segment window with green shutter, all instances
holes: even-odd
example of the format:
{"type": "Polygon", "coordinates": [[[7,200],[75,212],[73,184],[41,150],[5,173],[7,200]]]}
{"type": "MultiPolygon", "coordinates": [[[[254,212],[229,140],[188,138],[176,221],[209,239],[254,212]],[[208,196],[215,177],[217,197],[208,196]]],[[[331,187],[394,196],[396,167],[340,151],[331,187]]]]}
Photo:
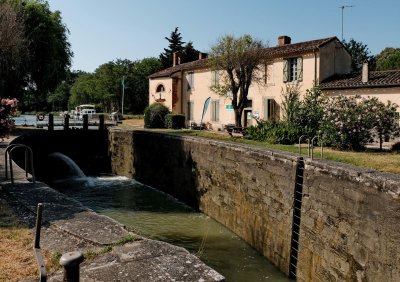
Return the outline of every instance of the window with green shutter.
{"type": "Polygon", "coordinates": [[[213,100],[211,103],[211,121],[218,122],[219,120],[219,100],[213,100]]]}
{"type": "Polygon", "coordinates": [[[296,57],[292,58],[289,58],[284,61],[283,76],[283,82],[287,82],[302,81],[303,73],[303,61],[302,57],[296,57]]]}

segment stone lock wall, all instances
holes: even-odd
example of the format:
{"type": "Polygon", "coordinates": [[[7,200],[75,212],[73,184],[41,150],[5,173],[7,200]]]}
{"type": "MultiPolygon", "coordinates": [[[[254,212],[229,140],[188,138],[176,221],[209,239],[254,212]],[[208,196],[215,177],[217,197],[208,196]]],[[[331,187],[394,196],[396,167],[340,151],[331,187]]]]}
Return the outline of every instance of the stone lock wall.
{"type": "MultiPolygon", "coordinates": [[[[289,263],[295,179],[297,156],[292,154],[198,138],[175,136],[157,133],[112,129],[109,134],[112,165],[113,172],[131,177],[171,194],[184,201],[225,225],[262,253],[284,272],[288,273],[289,263]]],[[[393,175],[368,171],[332,162],[306,159],[305,163],[297,273],[297,281],[399,281],[400,273],[400,235],[398,226],[400,222],[400,177],[393,175]]]]}
{"type": "Polygon", "coordinates": [[[304,191],[301,221],[300,247],[298,269],[298,281],[400,281],[400,175],[386,174],[359,168],[320,161],[316,162],[308,161],[306,164],[303,193],[304,191]]]}

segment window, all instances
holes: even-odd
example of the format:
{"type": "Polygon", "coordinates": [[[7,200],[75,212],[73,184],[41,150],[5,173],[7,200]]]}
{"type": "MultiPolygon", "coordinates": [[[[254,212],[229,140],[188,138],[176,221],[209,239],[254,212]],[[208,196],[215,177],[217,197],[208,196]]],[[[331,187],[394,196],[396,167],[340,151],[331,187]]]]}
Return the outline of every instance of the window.
{"type": "Polygon", "coordinates": [[[215,100],[211,102],[211,121],[218,122],[219,122],[219,100],[215,100]]]}
{"type": "Polygon", "coordinates": [[[188,120],[193,120],[193,115],[194,105],[193,101],[189,101],[188,103],[187,101],[187,116],[188,120]]]}
{"type": "Polygon", "coordinates": [[[284,82],[287,82],[302,81],[303,62],[301,57],[296,57],[294,58],[290,58],[284,61],[283,78],[284,82]]]}
{"type": "Polygon", "coordinates": [[[159,84],[156,89],[157,94],[159,92],[164,92],[165,90],[164,86],[161,84],[159,84]]]}
{"type": "Polygon", "coordinates": [[[276,110],[275,107],[276,103],[274,99],[263,98],[263,111],[264,119],[267,120],[275,120],[275,114],[276,110]]]}
{"type": "Polygon", "coordinates": [[[264,84],[273,84],[274,82],[274,64],[272,63],[265,63],[264,66],[264,73],[263,78],[264,80],[264,84]]]}
{"type": "Polygon", "coordinates": [[[217,71],[212,71],[211,74],[211,86],[217,87],[218,85],[219,87],[219,72],[217,71]]]}
{"type": "Polygon", "coordinates": [[[187,72],[187,91],[195,90],[194,89],[194,74],[193,72],[189,72],[188,74],[187,72]]]}

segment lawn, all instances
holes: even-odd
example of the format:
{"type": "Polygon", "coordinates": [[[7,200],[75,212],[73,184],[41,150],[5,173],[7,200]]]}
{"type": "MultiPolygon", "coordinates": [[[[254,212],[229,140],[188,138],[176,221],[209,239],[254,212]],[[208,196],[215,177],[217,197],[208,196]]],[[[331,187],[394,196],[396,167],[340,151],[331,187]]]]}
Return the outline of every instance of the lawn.
{"type": "MultiPolygon", "coordinates": [[[[336,150],[329,148],[324,148],[324,159],[336,161],[362,167],[371,168],[379,171],[400,174],[400,153],[396,152],[380,152],[376,150],[369,150],[361,152],[343,151],[336,150]]],[[[214,139],[243,144],[247,144],[267,148],[290,152],[294,153],[298,153],[299,151],[298,145],[291,145],[271,144],[264,142],[250,140],[243,138],[231,138],[228,134],[208,131],[180,130],[164,130],[162,131],[180,135],[195,136],[214,139]]],[[[314,150],[314,158],[320,158],[320,147],[316,147],[314,150]]],[[[302,150],[302,154],[307,154],[307,145],[303,145],[302,150]]]]}

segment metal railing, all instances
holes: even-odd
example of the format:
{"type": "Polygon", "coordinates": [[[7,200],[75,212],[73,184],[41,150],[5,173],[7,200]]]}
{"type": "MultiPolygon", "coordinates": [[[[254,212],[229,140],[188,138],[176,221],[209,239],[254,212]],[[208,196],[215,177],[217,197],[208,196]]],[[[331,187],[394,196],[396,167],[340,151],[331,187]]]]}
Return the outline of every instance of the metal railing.
{"type": "Polygon", "coordinates": [[[35,184],[36,180],[34,171],[33,160],[33,152],[31,148],[30,147],[23,144],[11,144],[6,148],[5,153],[5,175],[6,181],[8,178],[8,163],[9,161],[10,175],[11,183],[14,184],[14,177],[12,165],[13,161],[12,160],[12,155],[15,150],[19,148],[21,148],[25,149],[25,168],[26,178],[28,178],[28,168],[29,170],[28,163],[30,166],[32,179],[32,183],[35,184]]]}
{"type": "Polygon", "coordinates": [[[304,138],[307,138],[308,152],[308,157],[314,158],[314,144],[315,140],[318,140],[320,142],[321,148],[321,159],[325,158],[324,157],[323,152],[323,139],[319,136],[317,135],[310,139],[311,138],[307,135],[303,135],[299,137],[299,155],[303,154],[301,152],[302,149],[301,142],[304,138]]]}

